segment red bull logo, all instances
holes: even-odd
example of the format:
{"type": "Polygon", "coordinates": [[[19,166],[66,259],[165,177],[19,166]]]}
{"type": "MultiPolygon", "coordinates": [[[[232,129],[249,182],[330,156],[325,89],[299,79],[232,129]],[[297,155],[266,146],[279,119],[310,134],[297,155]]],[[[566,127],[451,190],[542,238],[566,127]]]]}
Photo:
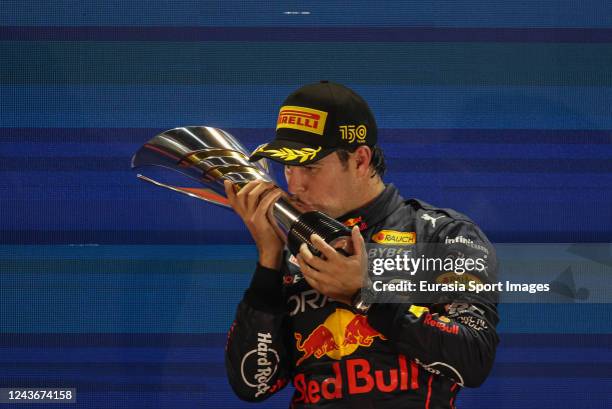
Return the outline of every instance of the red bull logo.
{"type": "Polygon", "coordinates": [[[437,317],[437,320],[431,313],[427,313],[423,321],[423,324],[439,329],[441,331],[451,334],[456,335],[459,333],[459,329],[458,325],[451,323],[451,320],[446,317],[442,316],[437,317]]]}
{"type": "Polygon", "coordinates": [[[343,224],[348,227],[350,228],[354,226],[359,224],[359,227],[360,231],[367,229],[367,223],[364,221],[362,216],[359,216],[359,217],[347,219],[343,224]]]}
{"type": "Polygon", "coordinates": [[[349,323],[345,329],[343,346],[356,344],[356,345],[369,347],[373,342],[375,337],[379,337],[384,340],[385,338],[368,324],[366,316],[362,315],[356,315],[349,323]]]}
{"type": "Polygon", "coordinates": [[[359,223],[363,220],[362,216],[361,216],[354,218],[350,218],[346,220],[343,224],[348,227],[352,227],[359,223]]]}
{"type": "Polygon", "coordinates": [[[391,393],[398,391],[414,390],[419,388],[418,376],[419,372],[418,365],[414,362],[407,363],[405,356],[399,354],[396,366],[379,369],[373,368],[368,360],[361,358],[347,359],[346,361],[336,362],[332,365],[334,376],[322,380],[312,379],[307,379],[304,373],[297,374],[293,381],[296,391],[293,402],[298,403],[315,404],[322,400],[329,400],[342,399],[344,390],[350,395],[357,394],[366,394],[376,390],[386,393],[391,393]],[[345,371],[341,371],[341,365],[345,366],[345,371]],[[346,379],[343,378],[342,373],[346,373],[346,379]]]}
{"type": "Polygon", "coordinates": [[[313,355],[318,359],[329,352],[340,349],[339,348],[335,341],[332,332],[323,325],[319,325],[307,338],[301,345],[302,335],[298,333],[294,334],[296,341],[296,349],[305,354],[296,362],[296,366],[298,366],[306,359],[313,355]]]}
{"type": "Polygon", "coordinates": [[[383,335],[371,327],[367,321],[367,317],[359,314],[355,315],[350,311],[343,309],[336,309],[336,311],[328,316],[324,323],[316,327],[306,339],[302,343],[302,335],[296,332],[294,336],[296,339],[296,349],[304,354],[296,363],[297,367],[305,360],[313,356],[318,359],[325,355],[333,359],[339,360],[344,356],[352,354],[359,346],[370,347],[376,338],[387,340],[383,335]]]}

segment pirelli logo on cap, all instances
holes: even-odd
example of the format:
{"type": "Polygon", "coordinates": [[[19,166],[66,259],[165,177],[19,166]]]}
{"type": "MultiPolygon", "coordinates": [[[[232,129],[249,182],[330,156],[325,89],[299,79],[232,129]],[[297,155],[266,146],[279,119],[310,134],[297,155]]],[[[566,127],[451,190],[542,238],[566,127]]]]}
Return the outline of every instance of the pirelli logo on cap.
{"type": "Polygon", "coordinates": [[[327,116],[327,112],[309,108],[296,106],[283,106],[280,110],[277,122],[277,130],[281,128],[289,128],[309,132],[320,135],[323,135],[327,116]]]}
{"type": "Polygon", "coordinates": [[[391,230],[382,230],[372,235],[372,240],[377,243],[382,244],[409,245],[415,244],[416,240],[416,232],[403,232],[391,230]]]}

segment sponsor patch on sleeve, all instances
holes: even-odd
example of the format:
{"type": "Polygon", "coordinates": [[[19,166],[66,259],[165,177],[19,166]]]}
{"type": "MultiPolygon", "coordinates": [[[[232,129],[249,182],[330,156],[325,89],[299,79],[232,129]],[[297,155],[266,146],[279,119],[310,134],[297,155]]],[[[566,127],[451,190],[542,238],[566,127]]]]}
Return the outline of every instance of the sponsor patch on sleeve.
{"type": "Polygon", "coordinates": [[[382,230],[372,235],[372,240],[377,243],[382,244],[409,245],[415,244],[416,240],[416,232],[403,232],[391,230],[382,230]]]}

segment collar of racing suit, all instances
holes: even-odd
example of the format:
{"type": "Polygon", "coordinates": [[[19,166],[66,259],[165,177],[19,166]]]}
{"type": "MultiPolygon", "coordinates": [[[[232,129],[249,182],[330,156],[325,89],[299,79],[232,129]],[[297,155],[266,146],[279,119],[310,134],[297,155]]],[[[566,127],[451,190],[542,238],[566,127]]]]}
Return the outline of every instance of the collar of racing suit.
{"type": "Polygon", "coordinates": [[[363,229],[360,225],[360,230],[366,230],[382,221],[395,211],[404,201],[404,200],[394,185],[390,183],[385,185],[385,189],[372,201],[360,208],[353,210],[338,218],[339,221],[351,227],[358,223],[363,223],[363,229]]]}

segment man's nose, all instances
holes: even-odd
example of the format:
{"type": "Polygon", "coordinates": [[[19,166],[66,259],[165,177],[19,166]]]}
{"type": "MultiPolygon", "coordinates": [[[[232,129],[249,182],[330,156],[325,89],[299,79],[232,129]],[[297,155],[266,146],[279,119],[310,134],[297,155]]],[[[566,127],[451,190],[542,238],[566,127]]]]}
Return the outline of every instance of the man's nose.
{"type": "Polygon", "coordinates": [[[307,185],[307,181],[304,174],[303,170],[299,167],[293,166],[288,166],[287,169],[286,176],[289,193],[293,194],[297,194],[306,191],[307,185]]]}

